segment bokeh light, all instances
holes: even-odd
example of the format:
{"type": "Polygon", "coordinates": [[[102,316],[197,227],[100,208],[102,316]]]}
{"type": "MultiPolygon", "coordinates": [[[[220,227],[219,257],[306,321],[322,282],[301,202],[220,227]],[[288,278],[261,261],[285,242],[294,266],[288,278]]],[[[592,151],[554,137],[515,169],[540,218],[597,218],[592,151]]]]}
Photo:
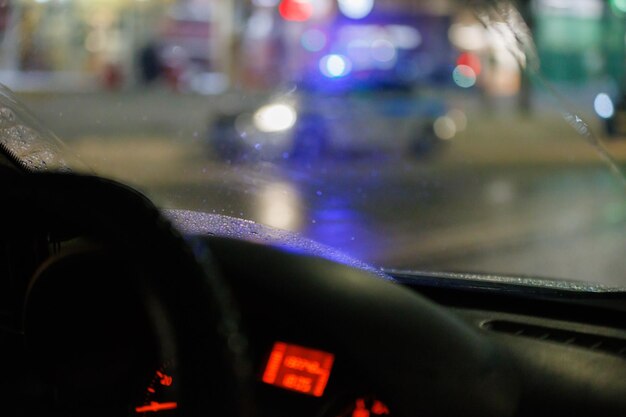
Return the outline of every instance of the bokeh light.
{"type": "Polygon", "coordinates": [[[246,33],[251,39],[260,40],[265,38],[270,35],[274,27],[274,23],[272,13],[267,10],[259,10],[250,17],[248,25],[246,29],[246,33]]]}
{"type": "Polygon", "coordinates": [[[435,135],[440,139],[445,140],[451,139],[456,135],[457,129],[453,119],[447,116],[441,116],[435,120],[433,127],[435,135]]]}
{"type": "Polygon", "coordinates": [[[343,15],[349,18],[354,19],[362,19],[370,14],[374,6],[374,0],[338,0],[338,5],[339,9],[343,15]]]}
{"type": "Polygon", "coordinates": [[[472,68],[466,65],[457,65],[453,71],[452,77],[454,82],[460,87],[465,88],[469,88],[475,85],[476,81],[476,74],[472,68]]]}
{"type": "Polygon", "coordinates": [[[348,75],[351,71],[351,63],[349,59],[345,56],[334,54],[323,56],[320,62],[319,67],[322,74],[329,78],[337,78],[342,77],[348,75]]]}
{"type": "Polygon", "coordinates": [[[607,119],[614,115],[614,105],[610,97],[605,93],[600,93],[595,96],[594,102],[594,109],[597,114],[602,118],[607,119]]]}
{"type": "Polygon", "coordinates": [[[327,40],[325,33],[318,29],[309,29],[304,32],[301,37],[301,44],[306,51],[314,52],[318,52],[322,50],[326,46],[327,40]]]}
{"type": "Polygon", "coordinates": [[[465,25],[456,23],[451,25],[448,31],[448,37],[452,44],[461,49],[468,50],[479,50],[486,47],[488,42],[485,28],[479,24],[465,25]]]}
{"type": "Polygon", "coordinates": [[[295,125],[297,118],[297,114],[294,108],[287,104],[271,104],[261,107],[254,115],[254,124],[257,129],[263,132],[277,132],[289,129],[295,125]]]}
{"type": "Polygon", "coordinates": [[[282,0],[279,6],[279,13],[285,20],[299,22],[303,22],[308,20],[312,17],[313,13],[313,6],[309,0],[282,0]]]}
{"type": "Polygon", "coordinates": [[[482,68],[480,60],[478,56],[472,53],[468,52],[463,52],[465,53],[460,54],[456,62],[457,65],[464,65],[470,67],[473,71],[476,76],[480,75],[482,68]]]}
{"type": "Polygon", "coordinates": [[[371,50],[372,58],[376,61],[383,63],[387,63],[395,61],[396,57],[396,49],[393,44],[389,41],[384,39],[378,39],[373,42],[371,46],[371,50]]]}

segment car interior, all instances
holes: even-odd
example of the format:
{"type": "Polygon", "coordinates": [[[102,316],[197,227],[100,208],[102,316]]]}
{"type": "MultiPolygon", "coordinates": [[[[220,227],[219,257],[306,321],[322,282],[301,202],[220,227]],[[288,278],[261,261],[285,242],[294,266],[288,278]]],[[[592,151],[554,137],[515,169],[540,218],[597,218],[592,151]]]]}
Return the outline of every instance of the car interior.
{"type": "Polygon", "coordinates": [[[127,186],[95,176],[33,172],[6,152],[2,153],[2,249],[0,253],[2,332],[2,403],[8,415],[121,415],[344,416],[556,416],[589,415],[617,416],[626,414],[626,344],[625,295],[574,282],[539,280],[524,277],[382,272],[346,258],[340,260],[328,249],[287,234],[278,239],[271,229],[217,215],[209,223],[188,213],[159,212],[147,198],[127,186]]]}

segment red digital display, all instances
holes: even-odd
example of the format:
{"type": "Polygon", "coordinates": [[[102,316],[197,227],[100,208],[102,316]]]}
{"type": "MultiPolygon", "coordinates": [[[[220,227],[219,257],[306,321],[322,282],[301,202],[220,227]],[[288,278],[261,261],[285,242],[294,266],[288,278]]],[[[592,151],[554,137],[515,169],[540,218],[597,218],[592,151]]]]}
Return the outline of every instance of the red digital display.
{"type": "Polygon", "coordinates": [[[262,381],[275,386],[318,397],[322,396],[328,381],[334,360],[334,355],[323,351],[307,348],[282,342],[276,342],[273,347],[263,374],[262,381]]]}

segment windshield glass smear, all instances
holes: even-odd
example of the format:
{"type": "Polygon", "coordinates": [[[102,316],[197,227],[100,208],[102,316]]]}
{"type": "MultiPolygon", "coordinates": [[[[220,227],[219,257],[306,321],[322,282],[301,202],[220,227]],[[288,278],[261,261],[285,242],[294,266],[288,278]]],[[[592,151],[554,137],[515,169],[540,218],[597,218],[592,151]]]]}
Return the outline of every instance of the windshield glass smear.
{"type": "Polygon", "coordinates": [[[49,152],[28,153],[24,143],[46,136],[5,91],[2,104],[14,111],[3,118],[3,144],[35,169],[69,167],[79,171],[89,169],[137,187],[162,207],[227,215],[298,233],[381,268],[561,278],[625,288],[626,256],[626,182],[622,173],[626,152],[626,103],[625,99],[626,11],[619,2],[591,0],[564,3],[547,0],[520,1],[519,8],[507,1],[427,2],[408,0],[266,0],[42,1],[16,0],[0,5],[1,29],[0,80],[66,143],[49,152]],[[61,156],[38,165],[32,161],[52,153],[61,156]]]}

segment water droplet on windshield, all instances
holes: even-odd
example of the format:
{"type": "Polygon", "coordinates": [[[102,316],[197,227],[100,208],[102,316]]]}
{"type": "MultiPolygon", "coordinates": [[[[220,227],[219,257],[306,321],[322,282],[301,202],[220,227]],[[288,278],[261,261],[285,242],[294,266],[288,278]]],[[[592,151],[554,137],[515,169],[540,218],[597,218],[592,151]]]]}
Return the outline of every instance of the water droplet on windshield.
{"type": "Polygon", "coordinates": [[[12,126],[15,122],[16,121],[16,117],[14,113],[11,109],[5,108],[0,108],[0,127],[8,127],[12,126]]]}

